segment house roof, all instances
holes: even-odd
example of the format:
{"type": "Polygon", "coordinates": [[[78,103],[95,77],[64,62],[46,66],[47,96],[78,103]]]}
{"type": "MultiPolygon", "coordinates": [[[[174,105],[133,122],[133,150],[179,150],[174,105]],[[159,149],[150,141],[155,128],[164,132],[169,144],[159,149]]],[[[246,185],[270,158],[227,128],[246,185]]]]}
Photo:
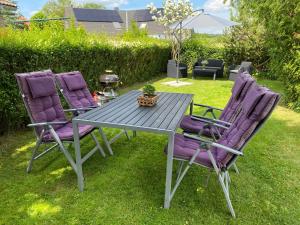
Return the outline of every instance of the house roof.
{"type": "Polygon", "coordinates": [[[0,5],[4,5],[12,7],[17,7],[17,5],[16,4],[9,2],[11,1],[5,0],[0,0],[0,5]]]}
{"type": "MultiPolygon", "coordinates": [[[[144,22],[153,21],[153,17],[152,19],[153,14],[151,14],[149,9],[145,9],[131,10],[128,11],[124,10],[119,11],[119,10],[94,9],[77,8],[73,8],[73,10],[75,17],[77,21],[98,22],[117,22],[121,23],[125,22],[122,20],[121,14],[122,15],[124,20],[124,13],[129,12],[130,12],[130,17],[137,22],[144,22]]],[[[161,9],[157,9],[161,11],[163,10],[161,9]]]]}
{"type": "MultiPolygon", "coordinates": [[[[133,17],[136,22],[144,22],[153,21],[154,19],[152,18],[154,14],[150,13],[150,10],[148,9],[141,9],[137,10],[133,10],[134,12],[134,13],[133,17]]],[[[159,9],[157,10],[161,10],[163,9],[159,9]]]]}
{"type": "Polygon", "coordinates": [[[118,22],[122,23],[123,22],[117,10],[113,10],[97,9],[91,9],[77,8],[73,8],[74,14],[77,20],[79,21],[98,22],[118,22]]]}

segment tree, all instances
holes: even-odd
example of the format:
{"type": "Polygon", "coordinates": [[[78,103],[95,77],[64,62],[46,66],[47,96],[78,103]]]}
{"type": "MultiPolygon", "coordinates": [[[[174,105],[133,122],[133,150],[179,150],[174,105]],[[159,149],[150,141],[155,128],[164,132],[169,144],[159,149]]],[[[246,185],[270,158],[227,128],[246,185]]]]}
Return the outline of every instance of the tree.
{"type": "Polygon", "coordinates": [[[78,6],[81,8],[94,9],[105,9],[105,6],[103,4],[94,2],[86,2],[88,3],[84,3],[78,6]]]}
{"type": "Polygon", "coordinates": [[[70,7],[73,3],[73,0],[49,0],[43,7],[41,11],[47,16],[53,15],[56,17],[63,17],[64,15],[64,11],[66,7],[70,7]]]}
{"type": "Polygon", "coordinates": [[[138,38],[147,37],[148,33],[147,29],[145,28],[139,28],[137,22],[133,20],[132,20],[130,24],[130,26],[128,30],[129,31],[124,32],[123,35],[122,35],[124,39],[138,38]]]}
{"type": "Polygon", "coordinates": [[[188,0],[164,0],[163,5],[163,12],[162,10],[157,8],[151,3],[148,7],[153,15],[153,19],[157,22],[163,25],[166,29],[166,35],[168,36],[172,43],[172,58],[178,61],[180,44],[176,38],[174,38],[174,32],[177,36],[181,35],[179,30],[172,30],[169,26],[184,19],[193,13],[193,9],[190,1],[188,0]]]}
{"type": "Polygon", "coordinates": [[[77,1],[71,0],[48,0],[48,2],[43,6],[42,11],[45,15],[49,17],[51,15],[57,17],[63,17],[65,8],[68,7],[72,6],[82,8],[88,8],[101,9],[105,8],[103,4],[94,2],[80,3],[75,2],[77,1]]]}
{"type": "Polygon", "coordinates": [[[283,80],[285,85],[286,99],[285,99],[289,106],[300,111],[300,52],[300,36],[299,32],[300,28],[300,6],[299,1],[291,0],[281,1],[283,0],[254,0],[250,1],[246,0],[232,0],[234,6],[237,13],[236,18],[244,25],[248,23],[251,23],[253,31],[258,24],[264,28],[264,40],[266,48],[266,52],[270,60],[268,62],[267,67],[270,72],[280,79],[283,80]]]}
{"type": "MultiPolygon", "coordinates": [[[[46,21],[44,22],[40,21],[42,22],[37,21],[37,22],[34,21],[30,23],[30,29],[34,29],[38,28],[39,29],[43,29],[47,23],[46,21]]],[[[40,11],[36,13],[31,17],[31,20],[42,19],[47,19],[47,16],[41,11],[40,11]]]]}

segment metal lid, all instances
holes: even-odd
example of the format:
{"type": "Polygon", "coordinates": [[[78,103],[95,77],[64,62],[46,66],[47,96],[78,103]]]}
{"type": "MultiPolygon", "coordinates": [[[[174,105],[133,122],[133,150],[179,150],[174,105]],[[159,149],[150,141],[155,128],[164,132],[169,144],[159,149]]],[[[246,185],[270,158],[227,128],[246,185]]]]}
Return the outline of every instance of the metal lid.
{"type": "Polygon", "coordinates": [[[104,74],[100,76],[100,82],[110,83],[111,82],[119,82],[119,78],[118,75],[112,74],[104,74]]]}

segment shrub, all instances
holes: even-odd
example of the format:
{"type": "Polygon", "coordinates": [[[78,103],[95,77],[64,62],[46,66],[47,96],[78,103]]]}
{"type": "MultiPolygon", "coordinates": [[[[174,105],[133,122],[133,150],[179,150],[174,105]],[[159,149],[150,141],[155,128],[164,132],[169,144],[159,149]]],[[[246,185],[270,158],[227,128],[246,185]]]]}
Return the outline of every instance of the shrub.
{"type": "Polygon", "coordinates": [[[299,20],[299,14],[300,6],[299,1],[291,0],[282,1],[280,0],[254,0],[250,1],[246,0],[231,1],[237,13],[237,20],[242,23],[243,30],[239,31],[235,29],[231,35],[232,38],[226,48],[226,58],[234,58],[229,55],[234,56],[236,51],[240,52],[244,51],[243,56],[248,57],[255,62],[263,63],[263,67],[258,69],[265,69],[265,73],[260,73],[260,75],[268,75],[265,77],[279,79],[284,81],[285,89],[285,101],[289,107],[300,110],[300,75],[299,71],[300,67],[300,56],[299,51],[300,47],[299,20]]]}
{"type": "Polygon", "coordinates": [[[0,92],[1,96],[0,103],[0,132],[14,128],[23,127],[28,121],[28,117],[26,113],[20,96],[15,78],[13,73],[27,72],[41,70],[50,68],[54,73],[76,70],[80,70],[83,74],[88,84],[91,91],[99,88],[98,79],[99,75],[103,73],[105,69],[111,69],[120,76],[120,79],[124,85],[128,85],[138,82],[148,80],[158,75],[166,70],[167,61],[170,55],[170,47],[167,42],[156,40],[147,40],[126,42],[120,39],[109,39],[105,37],[86,34],[83,30],[74,28],[64,31],[45,28],[42,30],[20,31],[9,29],[0,29],[0,92]]]}
{"type": "Polygon", "coordinates": [[[218,59],[223,59],[224,49],[223,45],[222,44],[222,36],[195,35],[195,33],[192,38],[187,40],[183,42],[182,46],[181,61],[187,64],[191,70],[193,66],[196,61],[200,58],[207,59],[211,58],[218,59]]]}
{"type": "Polygon", "coordinates": [[[246,23],[241,26],[234,27],[225,35],[225,39],[224,46],[225,44],[224,53],[224,58],[226,62],[230,65],[239,65],[243,61],[251,61],[255,69],[259,72],[260,76],[262,75],[272,79],[276,78],[273,74],[267,73],[267,64],[269,61],[269,57],[265,41],[265,37],[264,30],[262,26],[258,24],[248,24],[246,23]]]}

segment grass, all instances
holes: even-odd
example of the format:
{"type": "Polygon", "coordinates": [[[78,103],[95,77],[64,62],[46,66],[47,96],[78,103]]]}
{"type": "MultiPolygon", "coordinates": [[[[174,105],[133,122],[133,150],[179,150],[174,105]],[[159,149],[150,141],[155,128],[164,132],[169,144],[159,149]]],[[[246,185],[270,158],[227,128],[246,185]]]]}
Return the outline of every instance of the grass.
{"type": "MultiPolygon", "coordinates": [[[[250,143],[245,150],[245,156],[240,159],[237,164],[242,174],[231,173],[232,182],[231,191],[232,201],[237,215],[237,219],[232,219],[226,207],[226,203],[216,178],[211,179],[208,188],[204,188],[206,170],[198,167],[193,167],[183,181],[176,194],[168,211],[163,209],[166,158],[162,151],[167,142],[167,137],[160,135],[139,132],[137,137],[127,141],[124,136],[112,145],[115,155],[104,158],[97,154],[92,157],[84,166],[84,172],[86,188],[82,194],[78,191],[75,173],[70,168],[61,153],[54,152],[35,162],[31,174],[26,174],[25,170],[34,142],[34,137],[31,130],[19,131],[0,137],[0,224],[108,224],[240,224],[299,224],[300,212],[300,172],[300,154],[299,150],[300,140],[300,115],[282,106],[278,106],[270,119],[264,127],[250,143]]],[[[152,82],[159,91],[183,92],[195,94],[194,101],[221,107],[225,105],[230,95],[230,91],[233,83],[229,81],[193,80],[193,85],[177,88],[168,87],[161,83],[170,79],[164,78],[152,82]]],[[[279,81],[258,81],[281,92],[281,85],[279,81]]],[[[82,151],[87,152],[93,145],[91,139],[85,139],[82,143],[82,151]]],[[[141,88],[142,84],[138,84],[122,90],[123,93],[131,89],[141,88]]],[[[105,130],[110,138],[118,130],[105,130]]]]}

